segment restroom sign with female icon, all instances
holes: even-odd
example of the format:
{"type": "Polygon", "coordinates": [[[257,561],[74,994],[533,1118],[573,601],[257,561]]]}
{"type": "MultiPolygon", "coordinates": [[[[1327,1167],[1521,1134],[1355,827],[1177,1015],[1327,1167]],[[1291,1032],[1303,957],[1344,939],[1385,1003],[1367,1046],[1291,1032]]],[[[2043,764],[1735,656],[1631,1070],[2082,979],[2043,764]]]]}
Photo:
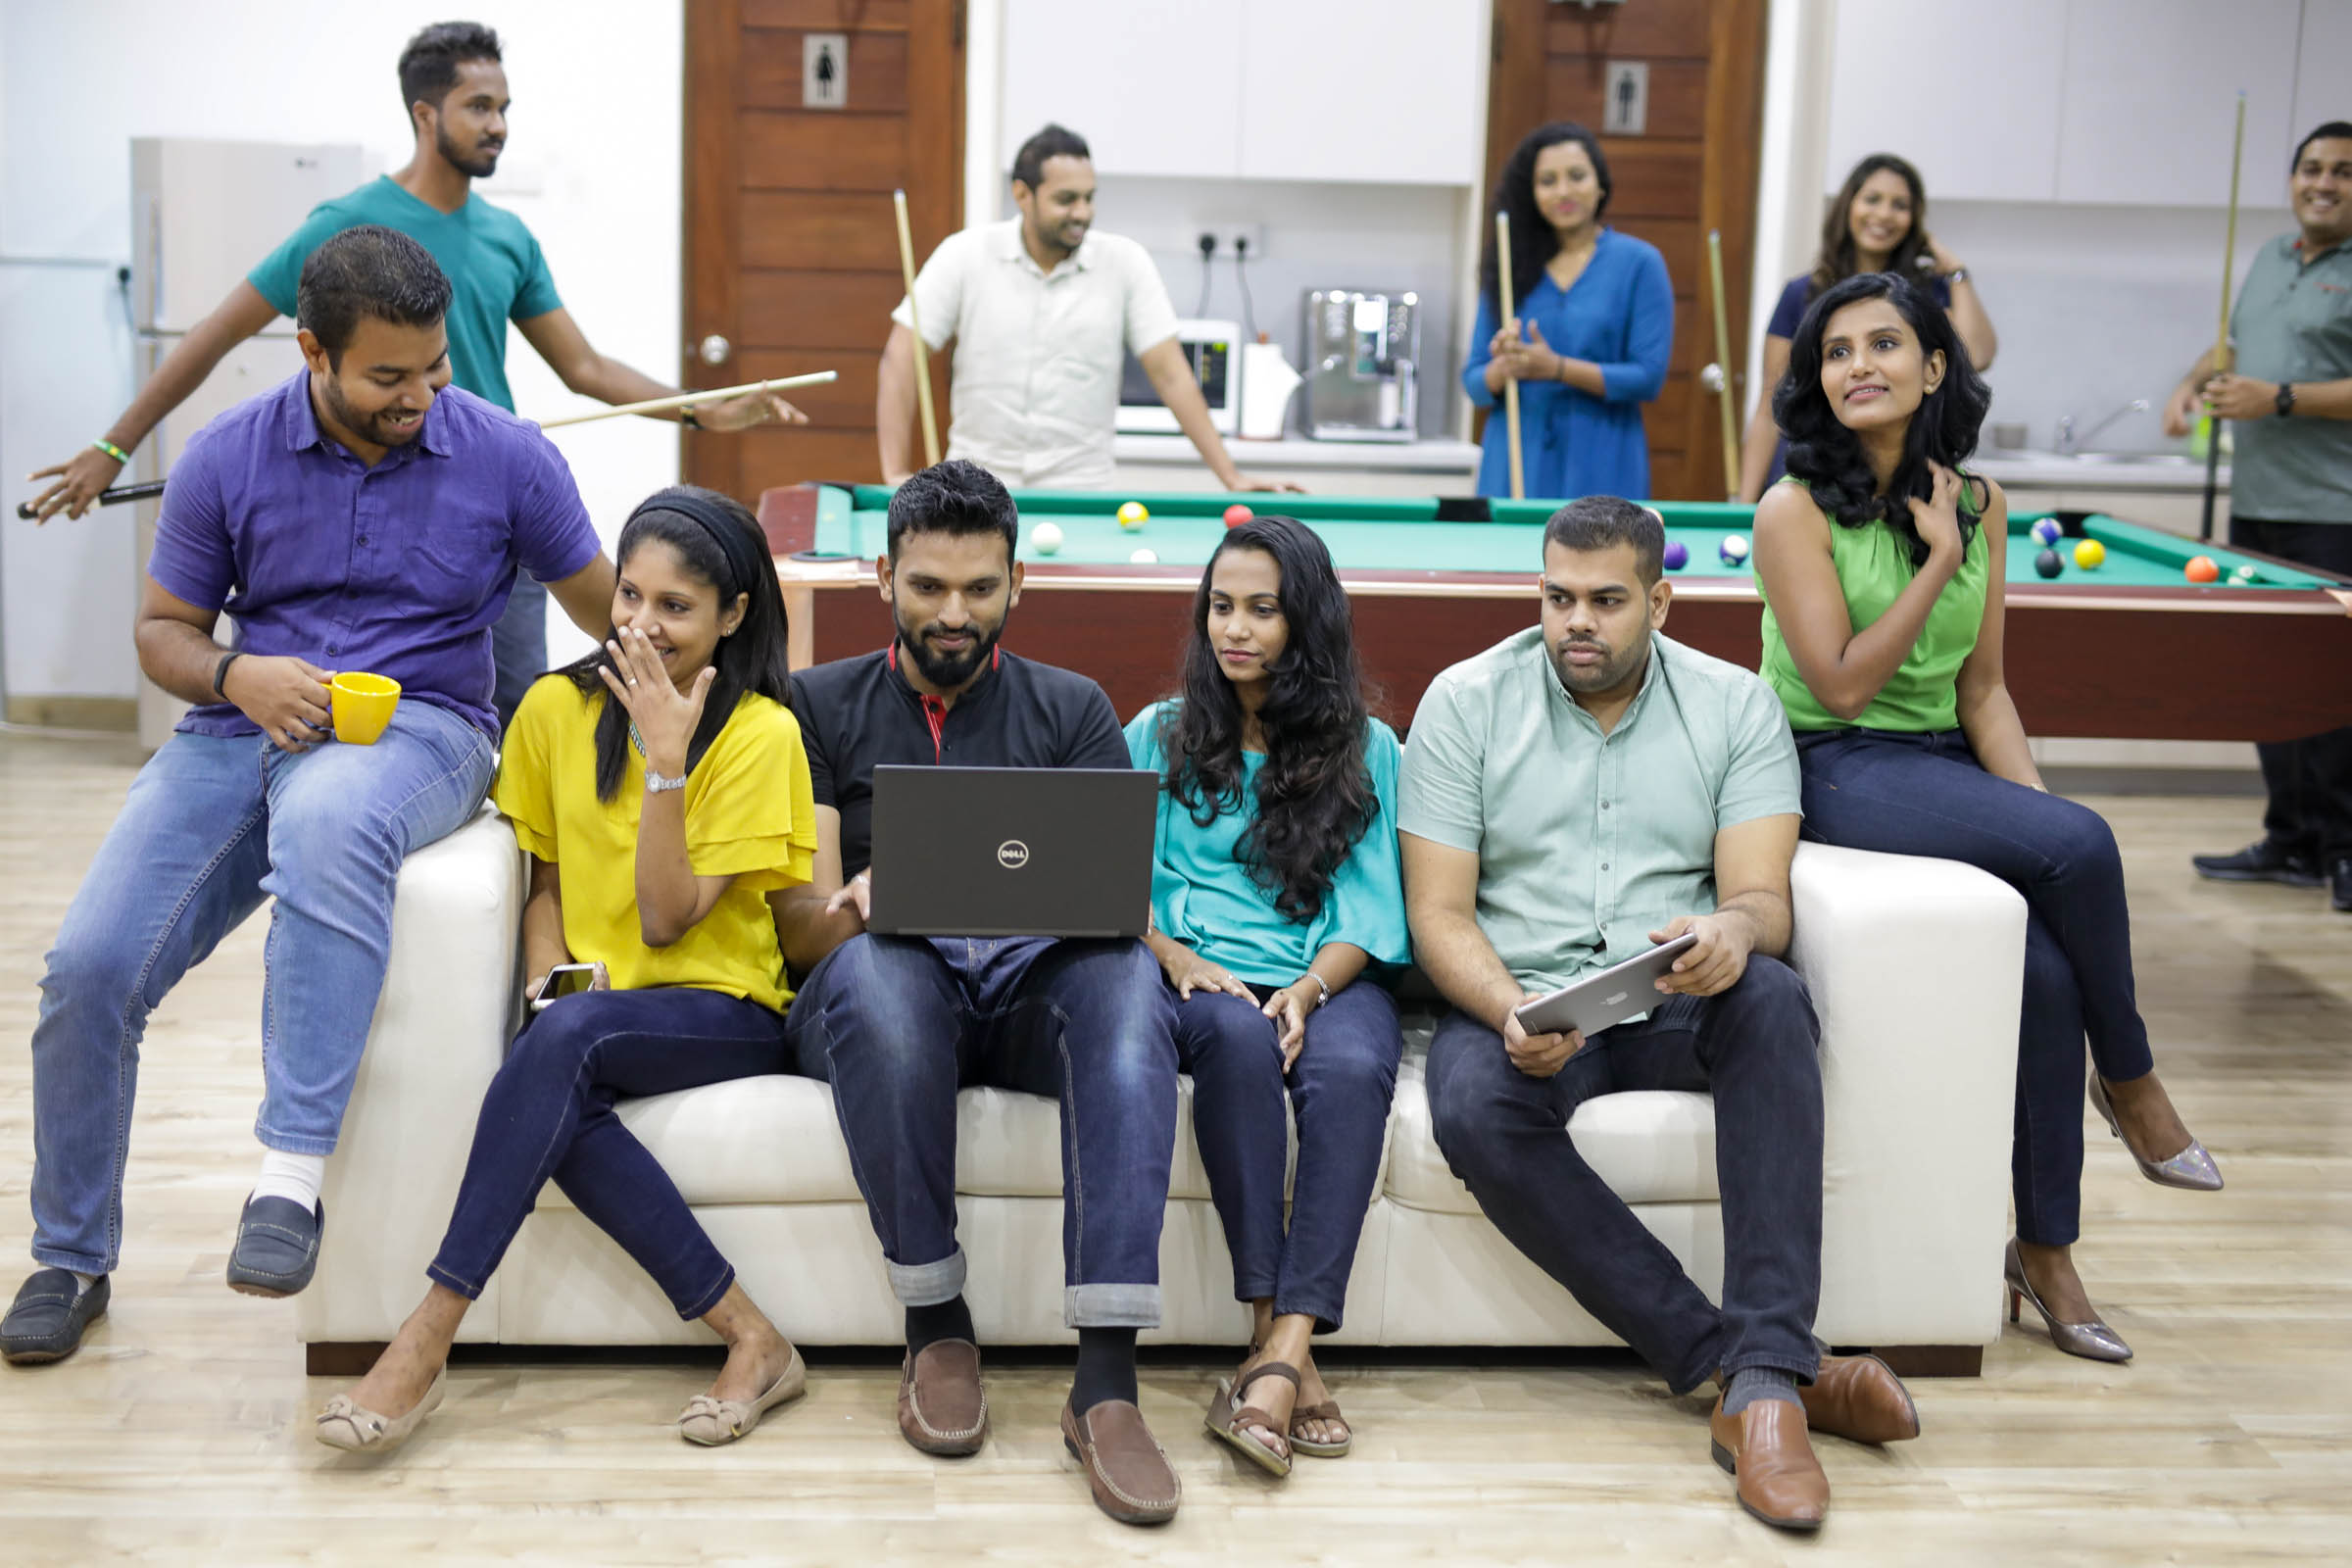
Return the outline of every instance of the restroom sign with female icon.
{"type": "Polygon", "coordinates": [[[845,107],[848,64],[847,33],[812,33],[804,34],[804,109],[840,109],[845,107]]]}

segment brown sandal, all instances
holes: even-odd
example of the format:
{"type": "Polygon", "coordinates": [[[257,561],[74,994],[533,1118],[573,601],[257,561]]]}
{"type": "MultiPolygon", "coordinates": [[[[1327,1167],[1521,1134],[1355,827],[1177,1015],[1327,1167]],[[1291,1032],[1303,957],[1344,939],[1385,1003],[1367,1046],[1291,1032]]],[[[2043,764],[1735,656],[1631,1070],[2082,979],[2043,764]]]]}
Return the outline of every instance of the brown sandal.
{"type": "Polygon", "coordinates": [[[1340,1458],[1349,1454],[1352,1443],[1352,1430],[1335,1400],[1328,1399],[1316,1404],[1294,1407],[1287,1441],[1294,1452],[1319,1458],[1340,1458]],[[1319,1443],[1300,1437],[1300,1423],[1314,1421],[1336,1422],[1348,1430],[1348,1436],[1336,1443],[1319,1443]]]}
{"type": "Polygon", "coordinates": [[[1206,1416],[1205,1427],[1210,1434],[1240,1451],[1248,1460],[1278,1478],[1287,1478],[1292,1469],[1291,1441],[1281,1435],[1270,1413],[1253,1405],[1237,1405],[1243,1389],[1260,1378],[1270,1376],[1288,1381],[1296,1391],[1301,1379],[1298,1369],[1285,1362],[1264,1362],[1237,1375],[1235,1380],[1220,1379],[1206,1416]],[[1255,1426],[1269,1435],[1270,1441],[1263,1441],[1243,1429],[1255,1426]]]}

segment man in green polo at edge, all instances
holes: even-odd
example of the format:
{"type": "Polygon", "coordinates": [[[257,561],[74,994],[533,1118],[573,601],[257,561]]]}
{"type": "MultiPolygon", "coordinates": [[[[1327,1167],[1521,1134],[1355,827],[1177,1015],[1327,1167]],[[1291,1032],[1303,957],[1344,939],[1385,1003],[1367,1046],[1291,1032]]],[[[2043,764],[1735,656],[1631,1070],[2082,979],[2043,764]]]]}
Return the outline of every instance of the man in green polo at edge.
{"type": "MultiPolygon", "coordinates": [[[[450,279],[455,292],[446,317],[453,383],[511,412],[514,406],[504,368],[510,318],[571,391],[614,405],[673,396],[679,391],[597,352],[561,303],[539,244],[518,218],[471,193],[471,181],[491,176],[506,140],[509,94],[497,33],[479,24],[457,22],[429,25],[409,41],[398,62],[399,80],[416,140],[408,166],[319,207],[167,356],[112,428],[70,461],[31,474],[56,480],[32,502],[41,520],[61,511],[76,519],[115,479],[134,447],[204,381],[228,351],[294,310],[301,268],[316,246],[342,230],[371,222],[399,229],[423,245],[450,279]]],[[[518,573],[508,607],[493,634],[497,708],[502,723],[511,717],[528,685],[546,668],[545,589],[518,573]]],[[[805,424],[807,417],[775,394],[752,394],[683,411],[691,428],[731,431],[773,420],[805,424]]],[[[651,417],[679,417],[675,409],[651,417]]]]}
{"type": "MultiPolygon", "coordinates": [[[[2338,119],[2316,127],[2298,146],[2290,166],[2288,193],[2298,231],[2268,242],[2249,269],[2229,325],[2236,363],[2219,375],[2210,350],[2177,387],[2164,412],[2167,433],[2183,436],[2201,410],[2233,422],[2230,543],[2299,564],[2329,577],[2352,580],[2352,123],[2338,119]]],[[[2333,909],[2352,913],[2352,714],[2321,736],[2258,746],[2268,795],[2263,838],[2233,854],[2193,857],[2196,871],[2208,878],[2328,887],[2333,909]]],[[[2297,671],[2279,668],[2275,677],[2292,682],[2297,671]]]]}

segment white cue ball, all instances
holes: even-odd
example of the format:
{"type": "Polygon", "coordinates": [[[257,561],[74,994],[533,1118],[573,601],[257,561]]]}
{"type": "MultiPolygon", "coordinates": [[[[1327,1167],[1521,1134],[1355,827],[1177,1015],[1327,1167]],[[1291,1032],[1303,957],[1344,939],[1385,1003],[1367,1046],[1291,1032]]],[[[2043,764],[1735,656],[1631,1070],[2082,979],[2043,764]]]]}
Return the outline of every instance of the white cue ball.
{"type": "Polygon", "coordinates": [[[1148,548],[1140,548],[1132,553],[1130,560],[1131,564],[1156,564],[1158,559],[1154,551],[1148,548]]]}
{"type": "Polygon", "coordinates": [[[1038,554],[1048,556],[1055,555],[1063,544],[1063,534],[1058,525],[1049,522],[1037,526],[1032,532],[1032,541],[1038,554]]]}

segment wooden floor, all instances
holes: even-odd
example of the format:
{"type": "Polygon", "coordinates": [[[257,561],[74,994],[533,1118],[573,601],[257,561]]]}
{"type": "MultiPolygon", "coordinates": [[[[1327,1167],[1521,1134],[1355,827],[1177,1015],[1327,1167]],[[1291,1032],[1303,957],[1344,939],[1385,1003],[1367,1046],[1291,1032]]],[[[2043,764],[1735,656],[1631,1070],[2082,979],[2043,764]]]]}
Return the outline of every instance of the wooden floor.
{"type": "MultiPolygon", "coordinates": [[[[1818,1540],[1782,1539],[1743,1517],[1707,1454],[1701,1402],[1672,1399],[1630,1359],[1472,1367],[1330,1360],[1329,1371],[1359,1434],[1353,1458],[1301,1462],[1287,1487],[1241,1468],[1199,1431],[1214,1363],[1150,1365],[1144,1406],[1184,1476],[1184,1514],[1156,1534],[1121,1529],[1097,1515],[1053,1425],[1065,1374],[1036,1359],[993,1375],[994,1441],[968,1462],[926,1460],[896,1436],[893,1368],[819,1358],[808,1396],[737,1447],[698,1451],[664,1426],[707,1372],[680,1360],[469,1363],[453,1370],[447,1404],[407,1449],[378,1461],[335,1454],[312,1441],[310,1416],[336,1385],[304,1378],[290,1305],[232,1296],[220,1282],[226,1245],[254,1168],[261,921],[250,924],[166,1003],[150,1031],[129,1173],[128,1233],[111,1315],[68,1364],[0,1371],[0,1562],[361,1562],[409,1559],[586,1563],[952,1560],[1330,1563],[1831,1560],[1860,1563],[2346,1561],[2352,1550],[2352,926],[2317,893],[2198,883],[2185,857],[2252,838],[2259,805],[2242,800],[2102,799],[2126,848],[2142,1002],[2173,1095],[2227,1171],[2224,1195],[2176,1194],[2145,1183],[2094,1123],[2079,1259],[2094,1298],[2139,1357],[2118,1369],[2058,1355],[2035,1329],[2010,1329],[1977,1381],[1915,1384],[1927,1433],[1884,1453],[1823,1439],[1835,1515],[1818,1540]]],[[[31,1143],[27,1054],[42,955],[137,761],[128,745],[0,738],[0,849],[11,871],[0,930],[0,1233],[21,1279],[31,1143]]]]}

